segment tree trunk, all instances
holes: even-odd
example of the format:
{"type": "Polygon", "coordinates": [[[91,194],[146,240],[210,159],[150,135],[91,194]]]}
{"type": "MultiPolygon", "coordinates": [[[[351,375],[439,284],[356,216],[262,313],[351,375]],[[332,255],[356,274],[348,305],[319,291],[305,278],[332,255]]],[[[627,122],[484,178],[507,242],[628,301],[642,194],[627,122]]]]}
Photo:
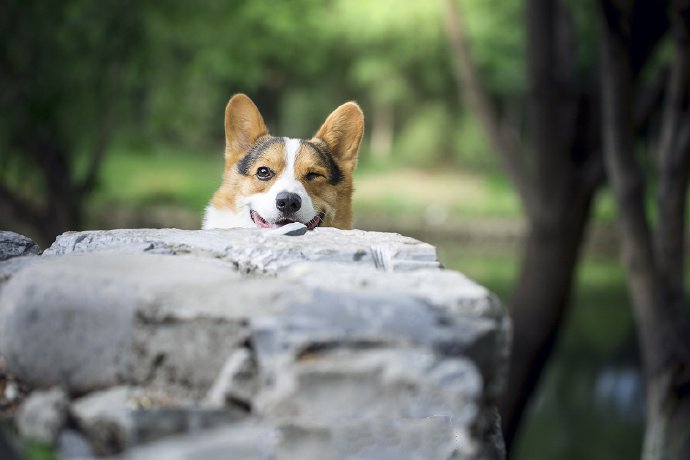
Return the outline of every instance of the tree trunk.
{"type": "Polygon", "coordinates": [[[527,404],[536,387],[544,367],[551,355],[562,324],[562,319],[568,310],[576,265],[589,220],[593,195],[591,191],[570,205],[571,214],[557,220],[544,222],[532,221],[527,234],[519,274],[510,306],[513,323],[513,346],[507,388],[500,408],[504,438],[508,447],[512,447],[527,404]]]}
{"type": "Polygon", "coordinates": [[[0,212],[7,215],[8,220],[13,220],[32,227],[35,232],[34,238],[42,245],[51,243],[57,235],[72,230],[79,230],[82,226],[87,188],[95,185],[97,168],[94,168],[94,177],[89,176],[88,184],[84,181],[77,181],[71,169],[68,156],[58,142],[51,139],[59,139],[59,136],[49,136],[37,134],[31,137],[18,137],[15,141],[16,148],[26,154],[34,163],[37,173],[41,175],[41,182],[44,187],[41,194],[43,198],[42,202],[38,203],[25,199],[12,190],[0,184],[0,212]]]}
{"type": "Polygon", "coordinates": [[[578,97],[590,98],[587,88],[574,90],[572,72],[568,64],[573,54],[573,30],[567,9],[557,0],[530,0],[526,7],[529,99],[529,144],[521,144],[513,130],[503,131],[473,63],[455,0],[446,0],[446,31],[456,60],[458,88],[485,132],[506,173],[516,187],[528,220],[528,229],[518,277],[510,306],[510,313],[513,323],[513,344],[507,388],[500,406],[505,441],[509,453],[526,406],[534,391],[560,331],[562,320],[569,307],[575,269],[591,212],[591,205],[597,184],[596,175],[589,175],[598,159],[591,154],[597,150],[589,136],[593,123],[588,104],[578,105],[578,97]]]}
{"type": "MultiPolygon", "coordinates": [[[[629,55],[630,37],[629,22],[631,9],[609,0],[603,0],[602,5],[602,36],[601,77],[603,100],[604,138],[606,167],[617,204],[622,248],[622,259],[628,282],[642,355],[646,384],[646,428],[642,456],[643,460],[690,459],[690,351],[688,344],[690,334],[683,319],[683,307],[672,299],[677,298],[677,275],[667,276],[660,267],[666,264],[655,251],[653,233],[645,211],[644,177],[636,161],[634,129],[631,117],[633,104],[633,80],[629,55]]],[[[661,180],[668,179],[662,169],[661,180]]],[[[675,263],[674,270],[684,270],[675,263]]]]}

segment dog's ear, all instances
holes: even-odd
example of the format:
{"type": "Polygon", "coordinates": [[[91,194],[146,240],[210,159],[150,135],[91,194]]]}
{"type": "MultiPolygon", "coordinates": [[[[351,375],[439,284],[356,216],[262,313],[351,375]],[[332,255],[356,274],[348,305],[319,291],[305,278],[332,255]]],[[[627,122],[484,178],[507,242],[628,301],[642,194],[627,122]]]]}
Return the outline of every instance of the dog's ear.
{"type": "Polygon", "coordinates": [[[249,97],[241,93],[234,95],[229,101],[226,107],[225,116],[225,128],[226,146],[225,153],[226,165],[231,165],[238,162],[259,137],[269,134],[259,110],[249,97]]]}
{"type": "Polygon", "coordinates": [[[358,152],[364,129],[364,116],[362,111],[358,105],[354,102],[347,102],[336,109],[330,114],[322,126],[314,136],[314,140],[319,140],[324,141],[337,162],[350,173],[355,169],[358,152]]]}

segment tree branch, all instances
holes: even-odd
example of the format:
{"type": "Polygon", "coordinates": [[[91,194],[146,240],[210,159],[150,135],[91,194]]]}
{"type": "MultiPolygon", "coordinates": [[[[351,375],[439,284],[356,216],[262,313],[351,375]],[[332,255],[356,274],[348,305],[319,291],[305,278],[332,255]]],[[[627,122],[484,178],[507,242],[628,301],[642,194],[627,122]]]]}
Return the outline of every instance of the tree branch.
{"type": "Polygon", "coordinates": [[[566,142],[563,130],[563,114],[564,92],[560,79],[564,68],[559,62],[559,57],[562,47],[558,30],[562,18],[559,7],[559,2],[555,0],[528,0],[526,4],[527,44],[528,117],[532,135],[530,139],[535,158],[536,178],[539,189],[545,192],[546,215],[555,215],[555,203],[560,200],[556,192],[563,183],[566,176],[568,158],[564,149],[566,142]]]}
{"type": "MultiPolygon", "coordinates": [[[[633,270],[639,270],[645,273],[644,280],[654,280],[655,262],[651,245],[651,233],[644,205],[644,178],[636,161],[635,144],[632,115],[632,88],[633,82],[628,47],[630,36],[629,11],[620,11],[615,0],[602,0],[602,26],[601,82],[602,86],[604,158],[609,179],[616,199],[623,240],[623,256],[627,267],[633,270]]],[[[639,288],[639,295],[647,297],[653,289],[648,286],[641,286],[634,282],[633,289],[639,288]]],[[[643,319],[638,317],[638,322],[643,319]]]]}
{"type": "Polygon", "coordinates": [[[664,95],[669,77],[669,68],[665,66],[658,71],[652,83],[646,88],[638,93],[634,109],[634,119],[637,132],[649,131],[650,120],[657,120],[658,108],[662,105],[664,95]]]}
{"type": "Polygon", "coordinates": [[[109,112],[105,117],[105,118],[97,139],[96,144],[92,152],[91,159],[89,166],[81,183],[78,185],[79,193],[85,195],[93,191],[97,183],[98,175],[99,173],[106,154],[112,125],[109,112]]]}
{"type": "Polygon", "coordinates": [[[615,0],[602,0],[602,44],[601,67],[604,125],[604,150],[608,175],[617,204],[622,242],[623,260],[630,290],[644,365],[647,388],[647,424],[642,457],[646,459],[669,458],[685,458],[686,455],[673,456],[667,453],[680,446],[690,446],[687,431],[674,431],[673,419],[677,416],[686,427],[690,412],[690,407],[686,388],[690,379],[690,351],[687,340],[688,333],[677,303],[668,300],[668,286],[663,283],[659,268],[660,262],[655,257],[651,231],[644,204],[644,177],[636,161],[632,119],[632,79],[629,55],[629,32],[627,18],[629,11],[620,10],[615,0]],[[675,406],[682,407],[679,413],[675,410],[675,406]]]}
{"type": "Polygon", "coordinates": [[[690,20],[690,0],[674,0],[672,10],[672,22],[675,51],[671,66],[664,108],[658,156],[659,180],[658,206],[659,212],[659,222],[656,237],[657,258],[661,272],[662,281],[676,302],[682,302],[684,281],[685,211],[687,203],[687,192],[690,175],[690,150],[687,139],[690,128],[690,108],[686,107],[690,96],[690,20]]]}
{"type": "Polygon", "coordinates": [[[527,213],[534,208],[534,190],[524,163],[518,157],[521,147],[517,134],[514,129],[508,129],[500,123],[478,74],[475,64],[472,58],[463,23],[455,0],[445,0],[445,6],[446,12],[445,16],[446,36],[453,53],[453,59],[456,70],[455,74],[459,93],[467,100],[469,108],[477,118],[492,147],[503,169],[517,189],[527,213]]]}
{"type": "MultiPolygon", "coordinates": [[[[99,131],[88,168],[78,188],[80,194],[86,195],[93,191],[97,183],[98,176],[104,160],[113,129],[113,111],[112,106],[105,96],[101,102],[104,112],[99,131]]],[[[114,75],[113,79],[117,94],[122,93],[123,79],[123,64],[118,61],[111,70],[114,75]]]]}

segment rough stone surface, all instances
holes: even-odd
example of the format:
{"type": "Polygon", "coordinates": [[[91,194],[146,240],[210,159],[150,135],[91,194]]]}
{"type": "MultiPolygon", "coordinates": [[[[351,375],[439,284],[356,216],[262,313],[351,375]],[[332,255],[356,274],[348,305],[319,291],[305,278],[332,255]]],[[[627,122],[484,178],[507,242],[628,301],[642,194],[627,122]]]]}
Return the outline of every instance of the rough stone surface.
{"type": "Polygon", "coordinates": [[[174,407],[177,403],[163,395],[151,393],[150,390],[139,387],[119,386],[100,391],[94,392],[75,400],[69,410],[80,429],[90,441],[91,450],[100,455],[117,453],[133,445],[155,441],[167,436],[198,432],[203,430],[231,424],[245,416],[244,412],[225,408],[212,410],[198,407],[174,407]]]}
{"type": "Polygon", "coordinates": [[[208,356],[209,350],[216,347],[229,349],[233,342],[241,339],[236,332],[237,327],[231,321],[208,323],[201,318],[180,328],[170,321],[153,331],[145,312],[147,308],[153,309],[168,296],[186,295],[191,300],[198,301],[197,295],[201,291],[239,279],[239,275],[229,266],[213,260],[195,260],[188,257],[173,258],[156,255],[117,254],[109,253],[63,257],[45,257],[41,264],[32,264],[15,274],[4,286],[0,303],[0,351],[13,374],[36,386],[60,385],[78,393],[122,383],[159,378],[159,373],[168,371],[177,365],[188,366],[179,378],[212,382],[218,367],[225,361],[222,355],[208,356]],[[174,344],[187,344],[174,354],[163,353],[174,344]]]}
{"type": "Polygon", "coordinates": [[[32,394],[24,401],[17,414],[16,421],[18,432],[23,436],[39,442],[47,443],[51,443],[55,441],[66,420],[69,401],[64,390],[57,388],[46,391],[37,391],[32,394]]]}
{"type": "MultiPolygon", "coordinates": [[[[293,423],[278,425],[265,421],[249,420],[230,427],[220,428],[197,435],[165,440],[133,449],[121,458],[136,460],[155,460],[159,459],[186,460],[202,458],[208,460],[242,459],[253,460],[285,459],[352,460],[452,460],[466,458],[475,458],[473,453],[457,451],[457,439],[463,435],[455,431],[452,423],[446,416],[422,419],[403,419],[394,421],[389,419],[363,420],[350,419],[324,426],[312,424],[301,425],[293,423]]],[[[482,456],[483,460],[495,457],[482,456]]]]}
{"type": "Polygon", "coordinates": [[[15,257],[30,255],[38,255],[40,252],[40,248],[34,241],[27,237],[10,231],[0,231],[0,261],[6,260],[15,257]]]}
{"type": "Polygon", "coordinates": [[[213,257],[232,262],[243,272],[274,273],[299,261],[322,261],[351,263],[356,262],[358,266],[370,266],[391,271],[415,270],[421,268],[439,268],[434,246],[396,234],[356,230],[344,231],[331,228],[319,228],[300,237],[288,238],[270,231],[251,229],[211,230],[190,231],[170,229],[134,229],[103,231],[71,232],[61,235],[52,246],[45,251],[46,255],[112,250],[169,254],[189,254],[213,257]]]}
{"type": "Polygon", "coordinates": [[[440,268],[433,246],[396,234],[325,229],[292,236],[251,229],[195,231],[137,229],[63,234],[41,257],[14,259],[0,263],[0,351],[10,372],[36,388],[60,384],[72,394],[85,394],[72,403],[71,413],[97,455],[125,451],[124,458],[244,458],[499,459],[504,457],[495,406],[504,382],[509,342],[509,322],[501,305],[487,290],[458,273],[440,268]]]}
{"type": "Polygon", "coordinates": [[[89,442],[82,433],[74,429],[66,428],[60,434],[56,444],[57,457],[61,459],[69,459],[90,460],[94,458],[94,453],[89,442]]]}
{"type": "Polygon", "coordinates": [[[114,387],[104,391],[94,392],[76,400],[71,407],[71,412],[80,428],[90,441],[93,451],[97,454],[107,454],[122,451],[127,445],[130,434],[133,430],[130,410],[133,403],[133,395],[128,387],[114,387]]]}

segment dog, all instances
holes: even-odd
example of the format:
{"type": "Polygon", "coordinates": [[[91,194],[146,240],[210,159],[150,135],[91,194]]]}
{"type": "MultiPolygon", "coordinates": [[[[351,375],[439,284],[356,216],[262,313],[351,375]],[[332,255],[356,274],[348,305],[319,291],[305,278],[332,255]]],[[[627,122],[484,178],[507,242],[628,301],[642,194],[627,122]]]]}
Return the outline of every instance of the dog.
{"type": "Polygon", "coordinates": [[[364,129],[364,114],[356,102],[348,102],[335,109],[312,138],[308,140],[271,136],[258,109],[249,97],[243,94],[236,94],[228,102],[225,112],[225,163],[222,184],[212,197],[205,210],[202,228],[274,228],[300,221],[309,230],[323,226],[352,229],[352,178],[364,129]]]}

